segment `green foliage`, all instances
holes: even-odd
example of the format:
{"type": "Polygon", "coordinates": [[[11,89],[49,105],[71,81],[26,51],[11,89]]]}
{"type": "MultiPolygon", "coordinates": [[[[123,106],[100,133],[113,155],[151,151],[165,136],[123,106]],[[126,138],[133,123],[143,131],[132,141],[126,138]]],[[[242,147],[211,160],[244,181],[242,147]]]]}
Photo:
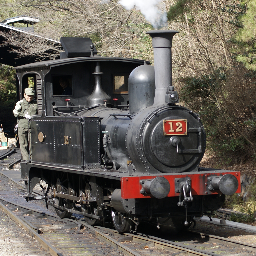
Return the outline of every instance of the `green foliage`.
{"type": "Polygon", "coordinates": [[[175,20],[184,14],[188,9],[186,5],[186,4],[191,1],[189,0],[178,0],[175,5],[171,6],[167,14],[167,17],[169,21],[173,21],[175,20]]]}
{"type": "Polygon", "coordinates": [[[247,160],[256,159],[256,115],[255,117],[256,105],[255,72],[248,70],[248,68],[252,69],[256,58],[255,52],[255,20],[251,20],[249,31],[253,29],[250,40],[242,40],[235,36],[238,29],[246,25],[244,18],[248,13],[250,7],[252,11],[251,19],[254,17],[253,13],[255,13],[254,6],[250,6],[252,2],[256,2],[256,0],[244,1],[222,1],[212,0],[202,1],[198,0],[194,1],[176,0],[174,5],[169,10],[169,21],[177,21],[183,25],[182,32],[178,36],[183,37],[180,41],[180,47],[177,54],[181,61],[179,63],[184,69],[175,66],[179,73],[177,80],[179,84],[181,101],[191,109],[199,114],[206,130],[207,138],[207,148],[229,164],[240,163],[247,160]],[[237,60],[243,60],[244,65],[237,62],[237,60]],[[180,48],[186,53],[182,55],[180,48]]]}
{"type": "MultiPolygon", "coordinates": [[[[199,114],[206,130],[207,138],[207,148],[221,158],[224,162],[229,164],[240,163],[247,160],[256,159],[256,134],[255,117],[256,105],[255,72],[248,70],[253,63],[255,50],[253,51],[255,35],[253,33],[253,40],[246,42],[235,37],[237,30],[245,24],[241,16],[245,14],[248,9],[244,1],[222,1],[212,0],[202,1],[198,0],[194,1],[177,0],[168,13],[173,16],[168,16],[169,21],[177,21],[183,25],[182,32],[178,36],[183,37],[180,41],[180,47],[177,54],[180,59],[180,67],[184,67],[184,70],[176,66],[176,69],[179,74],[177,80],[180,90],[181,101],[191,109],[199,114]],[[251,57],[251,60],[243,65],[235,61],[243,59],[251,57]],[[182,54],[180,48],[186,53],[182,54]]],[[[255,29],[254,25],[251,29],[255,29]]]]}
{"type": "Polygon", "coordinates": [[[88,34],[84,37],[87,37],[91,39],[96,48],[101,48],[102,46],[102,42],[101,37],[99,33],[91,33],[93,34],[88,34]]]}
{"type": "Polygon", "coordinates": [[[4,131],[10,133],[8,134],[12,134],[13,130],[13,123],[14,125],[16,119],[13,114],[12,111],[15,105],[16,101],[16,86],[15,71],[12,67],[0,64],[0,123],[3,124],[4,131]]]}
{"type": "Polygon", "coordinates": [[[152,41],[151,37],[145,32],[152,30],[153,29],[152,25],[148,23],[144,23],[136,24],[130,22],[127,24],[130,34],[132,34],[134,38],[131,45],[130,44],[130,49],[132,49],[134,53],[132,57],[134,58],[141,59],[145,59],[151,61],[154,59],[149,57],[153,57],[152,52],[152,41]]]}
{"type": "Polygon", "coordinates": [[[217,69],[214,74],[204,75],[200,77],[187,77],[183,79],[184,86],[181,90],[180,94],[181,100],[194,109],[201,117],[208,133],[208,135],[214,136],[218,136],[217,131],[215,128],[216,121],[217,123],[219,109],[218,108],[218,101],[216,96],[221,88],[222,84],[225,80],[225,74],[222,69],[217,69]]]}
{"type": "Polygon", "coordinates": [[[243,205],[243,197],[239,194],[234,194],[230,196],[226,196],[225,201],[225,203],[224,208],[235,209],[237,209],[237,206],[243,205]]]}
{"type": "Polygon", "coordinates": [[[240,20],[241,15],[245,14],[246,10],[246,5],[243,3],[242,3],[236,2],[238,3],[228,4],[221,8],[221,10],[223,13],[227,13],[230,17],[228,21],[230,24],[234,25],[239,28],[242,28],[243,26],[241,19],[240,20]]]}
{"type": "Polygon", "coordinates": [[[219,68],[212,73],[207,75],[203,75],[199,77],[189,77],[181,79],[184,85],[180,92],[181,100],[192,109],[198,113],[201,118],[205,128],[207,136],[208,148],[217,155],[225,159],[225,163],[240,162],[256,156],[255,148],[256,138],[256,120],[254,116],[254,111],[256,108],[256,97],[253,92],[255,86],[252,77],[249,80],[250,87],[243,86],[247,78],[242,69],[234,74],[229,70],[223,68],[219,68]]]}
{"type": "Polygon", "coordinates": [[[237,56],[237,60],[241,62],[245,65],[245,67],[249,69],[256,70],[256,29],[255,31],[256,23],[255,17],[256,7],[256,0],[245,0],[247,1],[243,1],[245,6],[247,7],[246,10],[245,14],[242,15],[240,19],[241,23],[242,23],[242,27],[238,32],[235,38],[237,41],[239,47],[236,51],[237,56]]]}
{"type": "Polygon", "coordinates": [[[13,106],[16,100],[16,94],[15,75],[15,71],[12,67],[4,65],[1,65],[0,68],[0,102],[1,106],[13,106]]]}
{"type": "Polygon", "coordinates": [[[242,213],[232,213],[230,217],[230,221],[232,221],[242,223],[250,223],[254,222],[255,218],[254,216],[254,212],[253,212],[249,209],[247,210],[249,211],[244,214],[242,213]]]}
{"type": "Polygon", "coordinates": [[[246,199],[241,196],[245,193],[241,194],[235,194],[230,196],[226,196],[226,199],[224,207],[227,208],[234,210],[235,211],[231,214],[229,219],[232,221],[240,222],[245,223],[253,223],[255,220],[256,197],[256,183],[255,180],[252,184],[248,185],[247,184],[246,199]]]}
{"type": "Polygon", "coordinates": [[[241,21],[243,25],[243,29],[240,30],[239,33],[238,37],[242,40],[246,42],[250,41],[250,40],[255,38],[256,34],[255,27],[256,23],[255,19],[256,5],[256,0],[246,0],[248,1],[243,1],[245,2],[247,7],[246,10],[245,14],[241,17],[241,21]]]}

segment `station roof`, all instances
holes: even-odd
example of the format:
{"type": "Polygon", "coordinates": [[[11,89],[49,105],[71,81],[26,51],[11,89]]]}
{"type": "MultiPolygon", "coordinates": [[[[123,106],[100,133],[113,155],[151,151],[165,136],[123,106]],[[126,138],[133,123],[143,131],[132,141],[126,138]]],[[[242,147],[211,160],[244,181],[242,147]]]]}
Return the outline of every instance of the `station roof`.
{"type": "Polygon", "coordinates": [[[17,23],[21,23],[28,24],[32,25],[39,22],[40,20],[37,18],[30,17],[24,16],[17,16],[19,17],[14,17],[6,19],[0,23],[3,23],[7,25],[17,23]]]}
{"type": "Polygon", "coordinates": [[[12,66],[14,67],[31,63],[38,61],[42,55],[44,56],[43,60],[47,60],[51,59],[53,49],[61,49],[61,44],[60,42],[37,35],[35,33],[24,30],[24,28],[18,28],[7,24],[11,24],[18,23],[33,24],[38,21],[33,18],[26,17],[22,17],[18,17],[7,19],[0,24],[0,63],[12,66]],[[23,51],[21,47],[20,48],[18,42],[24,40],[24,38],[29,38],[41,43],[46,45],[44,46],[50,45],[50,47],[43,47],[43,51],[29,55],[20,54],[18,51],[23,51]],[[12,36],[13,40],[17,40],[13,44],[6,40],[8,36],[12,36]]]}

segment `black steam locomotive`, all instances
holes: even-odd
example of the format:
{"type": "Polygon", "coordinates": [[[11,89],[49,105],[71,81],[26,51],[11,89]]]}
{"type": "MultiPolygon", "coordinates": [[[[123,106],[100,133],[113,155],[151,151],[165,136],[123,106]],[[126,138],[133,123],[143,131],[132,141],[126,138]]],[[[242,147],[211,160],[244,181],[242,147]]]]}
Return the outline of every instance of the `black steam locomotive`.
{"type": "Polygon", "coordinates": [[[29,194],[38,183],[44,188],[47,205],[53,205],[60,217],[69,217],[73,214],[82,215],[91,225],[113,222],[115,228],[120,232],[126,232],[137,227],[140,222],[148,221],[158,226],[171,225],[178,228],[188,227],[193,218],[217,209],[223,204],[225,196],[240,192],[240,172],[200,168],[199,164],[205,152],[206,141],[204,129],[198,116],[194,113],[178,104],[178,95],[172,85],[171,50],[172,38],[178,31],[151,31],[147,33],[152,37],[154,50],[154,67],[141,60],[103,57],[98,56],[89,38],[62,38],[61,42],[65,51],[58,60],[46,61],[17,67],[17,75],[19,83],[19,95],[21,99],[25,88],[32,85],[35,89],[38,106],[38,115],[31,118],[31,158],[29,162],[21,164],[22,178],[27,181],[29,194]]]}

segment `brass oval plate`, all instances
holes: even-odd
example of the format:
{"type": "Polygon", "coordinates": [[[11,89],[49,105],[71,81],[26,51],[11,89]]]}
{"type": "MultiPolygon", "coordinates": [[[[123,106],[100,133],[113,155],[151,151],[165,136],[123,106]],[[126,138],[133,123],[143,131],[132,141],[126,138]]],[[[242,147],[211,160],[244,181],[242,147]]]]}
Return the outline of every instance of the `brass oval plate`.
{"type": "Polygon", "coordinates": [[[43,142],[45,137],[47,137],[41,132],[38,133],[38,138],[39,142],[43,142]]]}

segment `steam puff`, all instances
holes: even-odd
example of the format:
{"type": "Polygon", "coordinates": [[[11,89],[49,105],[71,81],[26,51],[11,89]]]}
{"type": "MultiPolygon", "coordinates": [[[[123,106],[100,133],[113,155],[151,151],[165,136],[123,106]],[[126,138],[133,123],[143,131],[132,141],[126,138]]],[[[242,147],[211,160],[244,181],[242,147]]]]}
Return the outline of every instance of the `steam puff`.
{"type": "Polygon", "coordinates": [[[129,160],[125,154],[116,149],[112,148],[111,149],[111,156],[112,156],[111,158],[117,162],[121,167],[127,168],[127,161],[129,160]]]}
{"type": "MultiPolygon", "coordinates": [[[[159,5],[162,4],[162,0],[146,0],[148,1],[142,0],[119,0],[119,2],[122,6],[128,10],[130,10],[134,7],[135,7],[141,11],[147,21],[151,23],[154,28],[159,28],[166,25],[167,23],[167,14],[162,12],[159,8],[159,5]]],[[[110,1],[108,0],[102,0],[105,3],[110,1]]]]}

